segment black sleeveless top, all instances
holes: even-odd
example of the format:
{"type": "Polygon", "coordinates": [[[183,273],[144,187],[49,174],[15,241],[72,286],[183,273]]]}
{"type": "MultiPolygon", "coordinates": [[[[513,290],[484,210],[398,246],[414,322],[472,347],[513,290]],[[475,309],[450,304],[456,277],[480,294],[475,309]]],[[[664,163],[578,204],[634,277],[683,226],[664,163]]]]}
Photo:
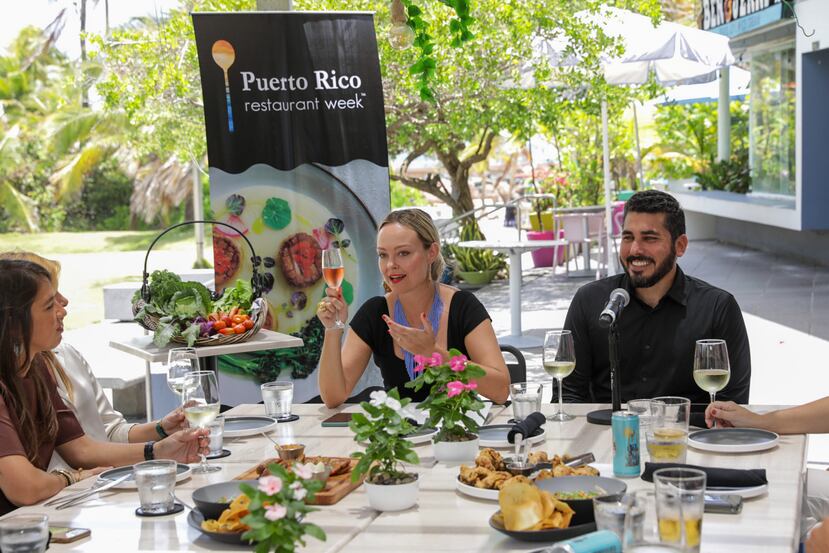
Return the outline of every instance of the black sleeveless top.
{"type": "MultiPolygon", "coordinates": [[[[397,388],[401,397],[410,397],[416,402],[424,400],[428,394],[428,387],[424,387],[417,393],[404,385],[409,380],[404,361],[395,355],[393,341],[388,331],[388,326],[381,317],[389,314],[387,299],[383,296],[376,296],[366,301],[350,321],[350,328],[372,349],[374,363],[380,368],[386,390],[397,388]]],[[[454,293],[451,299],[448,314],[447,349],[456,348],[469,358],[464,342],[466,336],[485,320],[490,319],[487,311],[474,294],[461,290],[454,293]]]]}

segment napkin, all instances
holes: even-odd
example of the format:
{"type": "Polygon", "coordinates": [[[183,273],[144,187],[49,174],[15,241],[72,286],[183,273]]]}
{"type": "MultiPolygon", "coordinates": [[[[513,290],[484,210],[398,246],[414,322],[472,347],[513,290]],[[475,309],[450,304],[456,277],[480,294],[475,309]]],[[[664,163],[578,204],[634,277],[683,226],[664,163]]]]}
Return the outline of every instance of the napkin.
{"type": "Polygon", "coordinates": [[[546,422],[546,418],[541,412],[534,412],[520,422],[513,424],[512,428],[509,430],[507,438],[509,443],[514,443],[515,435],[519,433],[522,434],[524,439],[528,438],[540,428],[546,422]]]}
{"type": "Polygon", "coordinates": [[[752,487],[764,485],[768,483],[765,469],[750,469],[746,470],[698,466],[676,463],[656,463],[646,462],[641,478],[646,481],[653,482],[653,471],[664,468],[689,468],[698,469],[703,471],[707,474],[706,487],[752,487]]]}

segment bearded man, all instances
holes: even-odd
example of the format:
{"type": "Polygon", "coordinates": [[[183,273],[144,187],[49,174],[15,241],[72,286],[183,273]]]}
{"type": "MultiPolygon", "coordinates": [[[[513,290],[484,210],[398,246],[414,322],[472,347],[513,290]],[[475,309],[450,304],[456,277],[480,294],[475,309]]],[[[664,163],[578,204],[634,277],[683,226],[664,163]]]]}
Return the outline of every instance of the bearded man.
{"type": "Polygon", "coordinates": [[[742,403],[748,403],[751,371],[749,344],[741,311],[734,297],[729,293],[684,273],[675,261],[685,253],[688,244],[684,213],[675,198],[661,191],[649,190],[636,193],[626,202],[619,260],[626,272],[587,284],[578,290],[569,308],[564,326],[573,332],[576,354],[576,369],[563,383],[564,400],[570,402],[610,403],[611,399],[608,329],[599,324],[599,317],[614,289],[625,288],[631,297],[618,321],[622,401],[660,396],[682,396],[701,403],[709,401],[709,394],[697,386],[693,378],[695,341],[702,339],[724,339],[727,345],[731,371],[730,382],[716,397],[742,403]]]}

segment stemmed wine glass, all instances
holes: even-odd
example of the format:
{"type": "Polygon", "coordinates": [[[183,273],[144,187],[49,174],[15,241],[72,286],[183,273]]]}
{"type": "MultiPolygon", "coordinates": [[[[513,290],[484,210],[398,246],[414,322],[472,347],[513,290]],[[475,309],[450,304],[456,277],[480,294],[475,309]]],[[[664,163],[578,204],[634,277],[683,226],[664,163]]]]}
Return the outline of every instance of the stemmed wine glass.
{"type": "Polygon", "coordinates": [[[546,419],[553,421],[572,421],[574,417],[563,411],[563,385],[562,381],[574,371],[576,362],[573,338],[570,330],[559,329],[546,332],[543,347],[543,367],[548,374],[558,381],[558,411],[546,419]]]}
{"type": "Polygon", "coordinates": [[[694,357],[693,376],[695,381],[700,388],[709,392],[711,401],[713,404],[717,392],[726,387],[730,379],[730,364],[725,340],[719,339],[702,339],[696,341],[694,357]]]}
{"type": "Polygon", "coordinates": [[[199,362],[195,348],[189,347],[184,347],[180,348],[172,348],[168,354],[167,381],[168,385],[173,392],[180,396],[182,395],[185,376],[191,372],[200,370],[199,362]]]}
{"type": "MultiPolygon", "coordinates": [[[[332,246],[322,251],[322,267],[324,279],[329,288],[339,289],[344,278],[344,266],[340,249],[341,248],[332,246]]],[[[339,318],[339,312],[338,310],[334,324],[335,328],[344,328],[344,323],[339,318]]]]}
{"type": "MultiPolygon", "coordinates": [[[[207,428],[214,419],[218,416],[220,409],[219,389],[215,371],[194,371],[187,374],[184,378],[182,396],[185,417],[192,427],[207,428]]],[[[214,465],[208,465],[205,455],[201,455],[201,464],[193,470],[193,473],[204,474],[221,470],[221,467],[214,465]]]]}

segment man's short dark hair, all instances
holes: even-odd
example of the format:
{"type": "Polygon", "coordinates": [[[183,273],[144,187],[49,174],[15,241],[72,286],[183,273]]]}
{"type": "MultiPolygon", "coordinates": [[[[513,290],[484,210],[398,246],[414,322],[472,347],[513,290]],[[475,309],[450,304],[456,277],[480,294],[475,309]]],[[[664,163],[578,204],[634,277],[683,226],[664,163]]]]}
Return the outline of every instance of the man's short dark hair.
{"type": "Polygon", "coordinates": [[[638,192],[633,195],[626,201],[624,209],[624,216],[626,219],[628,212],[645,213],[665,213],[665,224],[671,235],[672,241],[674,241],[682,235],[686,233],[685,218],[684,213],[676,199],[669,194],[658,190],[647,190],[638,192]]]}

